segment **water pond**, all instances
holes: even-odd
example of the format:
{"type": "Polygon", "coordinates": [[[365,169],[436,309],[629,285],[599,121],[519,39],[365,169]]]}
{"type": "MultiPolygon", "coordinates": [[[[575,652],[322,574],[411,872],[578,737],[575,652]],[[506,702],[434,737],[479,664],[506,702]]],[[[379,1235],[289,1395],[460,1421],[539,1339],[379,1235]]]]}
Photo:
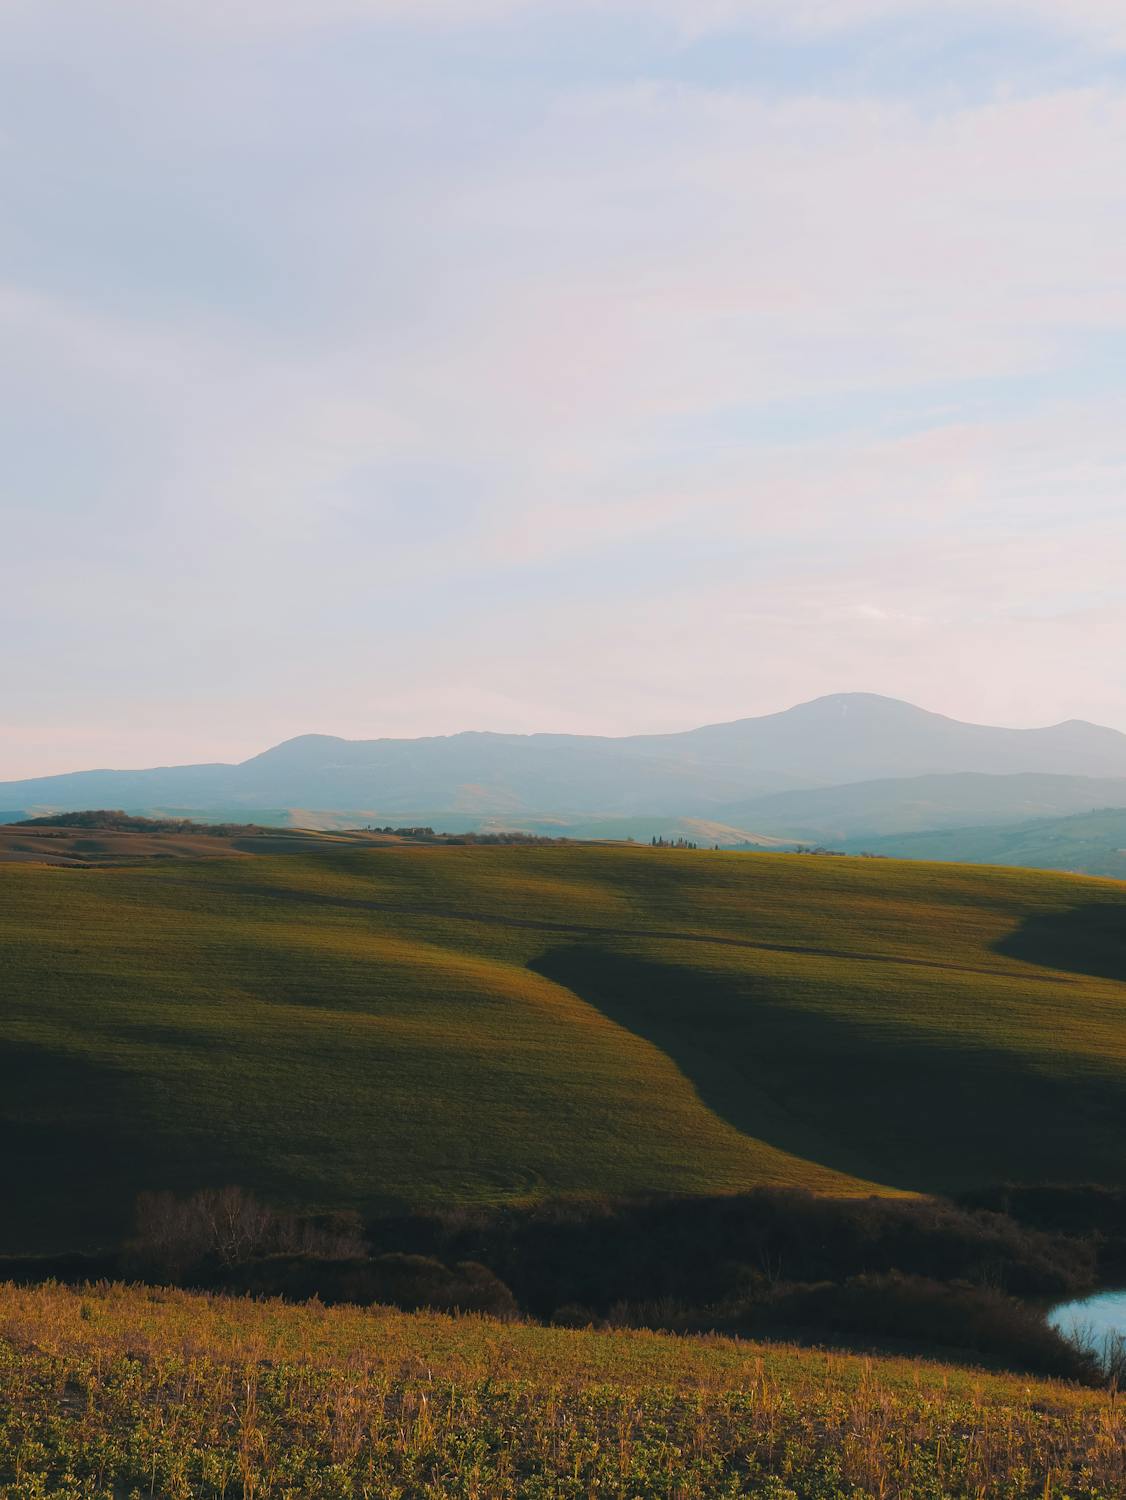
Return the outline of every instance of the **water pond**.
{"type": "Polygon", "coordinates": [[[1126,1289],[1104,1291],[1083,1299],[1058,1305],[1048,1314],[1048,1321],[1066,1337],[1106,1359],[1116,1347],[1120,1352],[1126,1342],[1126,1289]]]}

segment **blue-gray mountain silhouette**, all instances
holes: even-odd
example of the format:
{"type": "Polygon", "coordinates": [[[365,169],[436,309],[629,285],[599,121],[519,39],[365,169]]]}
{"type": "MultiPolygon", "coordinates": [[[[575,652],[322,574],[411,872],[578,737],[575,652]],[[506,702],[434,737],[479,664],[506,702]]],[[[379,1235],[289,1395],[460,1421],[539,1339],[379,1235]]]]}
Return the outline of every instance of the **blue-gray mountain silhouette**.
{"type": "MultiPolygon", "coordinates": [[[[463,823],[476,817],[572,818],[653,814],[745,820],[768,815],[759,798],[774,801],[770,831],[795,835],[841,820],[802,818],[799,792],[848,784],[916,778],[1039,776],[1041,788],[996,788],[1001,803],[1014,802],[1013,819],[1126,802],[1126,734],[1078,720],[1027,731],[966,724],[887,697],[857,692],[820,698],[782,712],[673,734],[620,737],[469,732],[440,737],[352,741],[316,734],[291,739],[237,765],[216,764],[134,770],[94,770],[0,784],[0,807],[16,810],[116,807],[139,811],[163,808],[252,812],[278,809],[363,810],[389,818],[458,813],[463,823]],[[1102,779],[1088,788],[1083,778],[1102,779]]],[[[943,823],[959,816],[958,788],[930,786],[924,796],[946,801],[943,823]]],[[[973,822],[993,794],[965,784],[973,822]]],[[[890,802],[919,800],[919,788],[868,794],[890,802]]],[[[927,826],[916,818],[906,824],[883,817],[882,829],[927,826]]]]}

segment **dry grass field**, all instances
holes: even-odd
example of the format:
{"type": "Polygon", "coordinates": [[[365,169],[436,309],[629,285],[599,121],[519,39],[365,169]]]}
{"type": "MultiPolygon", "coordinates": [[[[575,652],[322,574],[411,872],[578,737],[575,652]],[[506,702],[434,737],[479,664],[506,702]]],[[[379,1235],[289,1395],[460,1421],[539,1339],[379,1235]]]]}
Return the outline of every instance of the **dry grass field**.
{"type": "Polygon", "coordinates": [[[155,1495],[171,1500],[346,1500],[548,1500],[629,1500],[755,1497],[776,1500],[1111,1500],[1126,1493],[1126,1421],[1120,1401],[1108,1394],[936,1364],[636,1332],[573,1331],[438,1315],[242,1301],[167,1290],[99,1285],[79,1290],[0,1287],[0,1485],[7,1500],[108,1500],[155,1495]]]}

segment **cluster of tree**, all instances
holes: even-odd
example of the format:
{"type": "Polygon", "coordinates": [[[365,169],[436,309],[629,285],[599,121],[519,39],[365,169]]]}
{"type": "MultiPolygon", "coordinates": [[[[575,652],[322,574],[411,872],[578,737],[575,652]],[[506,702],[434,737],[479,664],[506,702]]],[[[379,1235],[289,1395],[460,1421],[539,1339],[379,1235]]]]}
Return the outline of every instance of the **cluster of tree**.
{"type": "Polygon", "coordinates": [[[890,856],[869,851],[857,851],[853,852],[839,850],[820,845],[814,846],[800,846],[788,852],[804,855],[818,855],[845,858],[876,859],[886,859],[890,856]]]}
{"type": "MultiPolygon", "coordinates": [[[[100,809],[61,813],[21,820],[12,826],[24,828],[207,835],[228,837],[254,835],[283,837],[292,833],[291,829],[252,824],[230,823],[201,823],[188,818],[157,818],[127,813],[123,810],[100,809]]],[[[394,836],[405,840],[449,844],[520,845],[568,844],[569,839],[518,831],[450,833],[438,832],[430,825],[372,825],[362,827],[361,832],[394,836]]],[[[694,847],[681,841],[678,847],[694,847]]]]}
{"type": "Polygon", "coordinates": [[[223,836],[280,833],[288,831],[251,824],[221,823],[201,823],[185,818],[153,818],[130,814],[122,810],[101,809],[61,813],[24,820],[15,826],[31,828],[49,828],[128,832],[204,834],[223,836]]]}
{"type": "Polygon", "coordinates": [[[447,833],[438,833],[430,826],[404,826],[400,827],[367,825],[362,832],[395,836],[419,842],[430,842],[460,845],[474,844],[489,845],[544,845],[568,843],[567,839],[533,834],[519,831],[447,833]]]}
{"type": "Polygon", "coordinates": [[[446,836],[446,842],[453,844],[536,846],[567,844],[572,841],[567,838],[533,834],[519,831],[505,831],[501,832],[469,832],[462,834],[446,836]]]}
{"type": "Polygon", "coordinates": [[[435,839],[442,836],[437,835],[431,826],[413,825],[397,827],[390,825],[381,826],[375,825],[366,825],[362,831],[372,833],[416,839],[435,839]]]}
{"type": "Polygon", "coordinates": [[[674,839],[666,839],[662,836],[654,835],[651,840],[651,847],[658,848],[670,848],[694,850],[698,848],[698,844],[681,837],[674,839]]]}

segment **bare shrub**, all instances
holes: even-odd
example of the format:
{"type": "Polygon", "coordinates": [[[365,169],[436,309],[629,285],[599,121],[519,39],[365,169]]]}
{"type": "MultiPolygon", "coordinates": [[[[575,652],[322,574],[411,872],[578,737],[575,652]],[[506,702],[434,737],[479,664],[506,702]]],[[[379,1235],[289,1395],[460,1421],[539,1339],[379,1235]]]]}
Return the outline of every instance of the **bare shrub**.
{"type": "Polygon", "coordinates": [[[233,1185],[217,1189],[203,1189],[182,1199],[169,1192],[144,1193],[137,1200],[135,1236],[125,1250],[132,1269],[177,1278],[205,1266],[231,1267],[265,1255],[282,1254],[344,1258],[363,1255],[367,1248],[361,1236],[358,1218],[338,1214],[322,1222],[278,1212],[261,1203],[253,1193],[233,1185]]]}
{"type": "Polygon", "coordinates": [[[1112,1331],[1105,1336],[1101,1361],[1111,1387],[1118,1392],[1126,1387],[1126,1335],[1112,1331]]]}
{"type": "Polygon", "coordinates": [[[1113,1330],[1100,1334],[1092,1321],[1074,1321],[1061,1331],[1068,1342],[1086,1359],[1101,1369],[1111,1390],[1118,1391],[1126,1387],[1126,1336],[1113,1330]]]}

